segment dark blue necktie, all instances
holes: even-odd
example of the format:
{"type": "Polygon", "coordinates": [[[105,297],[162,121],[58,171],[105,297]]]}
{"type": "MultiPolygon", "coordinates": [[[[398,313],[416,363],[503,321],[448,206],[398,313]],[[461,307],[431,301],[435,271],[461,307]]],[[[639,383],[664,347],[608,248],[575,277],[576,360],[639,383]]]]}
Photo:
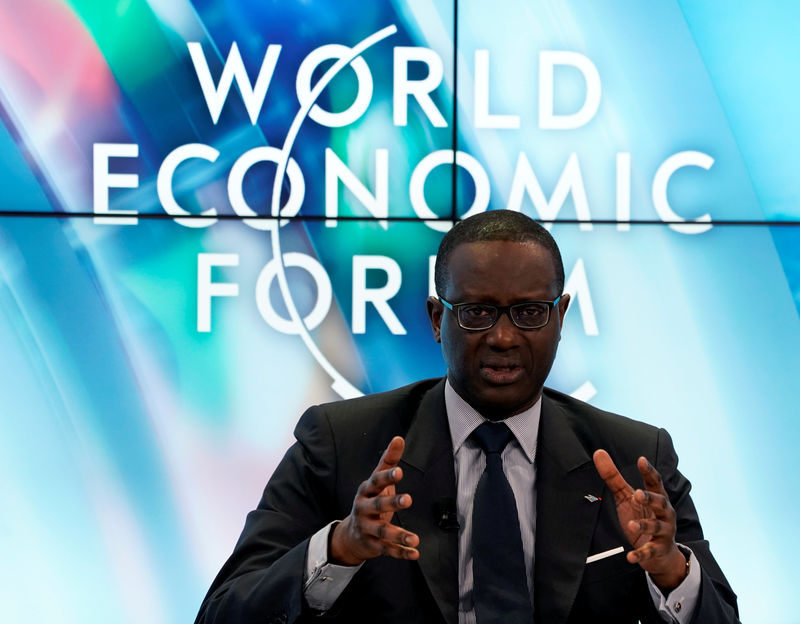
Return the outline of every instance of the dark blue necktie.
{"type": "Polygon", "coordinates": [[[473,506],[472,547],[474,583],[473,597],[478,624],[532,624],[533,613],[527,579],[517,508],[514,495],[503,471],[501,453],[513,436],[505,423],[486,422],[478,427],[471,435],[484,451],[486,458],[486,468],[478,483],[473,506]]]}

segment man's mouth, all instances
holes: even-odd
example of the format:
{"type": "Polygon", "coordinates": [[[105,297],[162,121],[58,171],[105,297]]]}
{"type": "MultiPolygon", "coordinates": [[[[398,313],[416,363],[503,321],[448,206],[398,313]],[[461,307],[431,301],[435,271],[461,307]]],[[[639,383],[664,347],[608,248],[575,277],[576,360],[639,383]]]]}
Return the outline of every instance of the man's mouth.
{"type": "Polygon", "coordinates": [[[506,385],[518,382],[524,373],[523,368],[515,364],[489,363],[483,363],[480,368],[480,374],[485,382],[495,385],[506,385]]]}

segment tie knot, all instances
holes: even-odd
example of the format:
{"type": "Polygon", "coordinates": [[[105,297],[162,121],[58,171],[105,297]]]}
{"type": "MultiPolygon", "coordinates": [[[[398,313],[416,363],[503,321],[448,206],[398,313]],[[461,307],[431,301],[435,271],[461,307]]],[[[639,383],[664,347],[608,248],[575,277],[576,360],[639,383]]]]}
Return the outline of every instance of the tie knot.
{"type": "Polygon", "coordinates": [[[493,453],[501,453],[513,436],[512,432],[505,423],[499,422],[485,422],[475,429],[471,435],[487,455],[493,453]]]}

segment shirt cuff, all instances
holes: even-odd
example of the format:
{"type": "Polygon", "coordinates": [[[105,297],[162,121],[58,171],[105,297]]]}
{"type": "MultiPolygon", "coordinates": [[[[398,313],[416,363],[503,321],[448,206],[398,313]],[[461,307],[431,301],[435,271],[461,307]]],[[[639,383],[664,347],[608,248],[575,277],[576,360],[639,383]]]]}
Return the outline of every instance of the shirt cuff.
{"type": "Polygon", "coordinates": [[[330,609],[363,564],[355,566],[338,565],[328,562],[328,553],[329,533],[339,521],[334,521],[321,529],[310,538],[306,559],[306,570],[304,586],[304,596],[307,603],[312,609],[323,612],[330,609]]]}
{"type": "Polygon", "coordinates": [[[665,597],[655,584],[648,573],[646,576],[651,597],[662,619],[673,624],[684,624],[689,622],[693,614],[699,597],[701,581],[701,573],[699,563],[691,550],[680,543],[678,546],[689,562],[689,572],[685,579],[665,597]]]}

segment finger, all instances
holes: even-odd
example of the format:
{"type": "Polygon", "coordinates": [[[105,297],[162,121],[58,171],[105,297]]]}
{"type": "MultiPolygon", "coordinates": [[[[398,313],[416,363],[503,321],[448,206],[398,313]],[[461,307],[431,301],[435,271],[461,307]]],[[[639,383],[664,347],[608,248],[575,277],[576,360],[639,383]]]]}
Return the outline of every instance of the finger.
{"type": "Polygon", "coordinates": [[[383,544],[388,545],[407,547],[414,548],[419,545],[419,537],[415,534],[390,523],[386,522],[377,521],[375,522],[362,522],[360,526],[362,536],[380,540],[383,544]]]}
{"type": "Polygon", "coordinates": [[[382,554],[398,559],[413,560],[417,560],[419,557],[419,551],[415,548],[407,547],[394,544],[383,544],[382,554]]]}
{"type": "Polygon", "coordinates": [[[394,436],[383,453],[375,471],[379,471],[386,470],[398,465],[404,450],[405,442],[403,438],[399,436],[394,436]]]}
{"type": "Polygon", "coordinates": [[[636,549],[628,552],[626,556],[627,560],[631,563],[642,563],[659,556],[662,556],[669,551],[669,546],[665,543],[661,543],[653,541],[649,541],[636,549]]]}
{"type": "Polygon", "coordinates": [[[644,480],[646,489],[661,494],[666,495],[661,475],[655,468],[646,458],[642,456],[638,459],[637,466],[644,480]]]}
{"type": "Polygon", "coordinates": [[[398,495],[376,496],[361,496],[357,497],[354,505],[356,513],[368,516],[372,515],[375,516],[388,512],[395,512],[410,507],[412,503],[412,499],[410,495],[406,494],[398,495]]]}
{"type": "Polygon", "coordinates": [[[651,510],[657,516],[663,519],[669,517],[671,508],[668,498],[664,495],[646,490],[636,490],[634,493],[634,500],[644,508],[651,510]]]}
{"type": "Polygon", "coordinates": [[[649,518],[629,521],[628,528],[632,531],[636,531],[640,536],[644,535],[649,536],[648,541],[658,538],[665,537],[671,537],[671,532],[667,523],[657,518],[649,518]]]}
{"type": "Polygon", "coordinates": [[[633,488],[627,483],[620,473],[607,451],[600,449],[595,451],[593,458],[596,469],[599,475],[609,487],[617,502],[630,497],[633,492],[633,488]]]}
{"type": "Polygon", "coordinates": [[[368,479],[361,484],[357,492],[357,496],[373,497],[382,493],[386,488],[394,485],[402,479],[403,473],[401,467],[396,467],[388,469],[373,472],[369,479],[368,479]]]}

